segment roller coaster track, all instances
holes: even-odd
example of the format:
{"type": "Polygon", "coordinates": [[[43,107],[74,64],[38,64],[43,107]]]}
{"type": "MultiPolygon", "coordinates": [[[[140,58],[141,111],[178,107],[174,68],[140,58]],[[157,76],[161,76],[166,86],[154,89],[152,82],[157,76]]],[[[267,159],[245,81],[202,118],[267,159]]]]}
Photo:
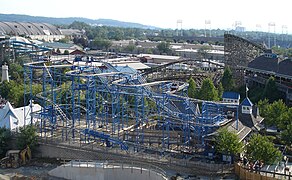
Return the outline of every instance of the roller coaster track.
{"type": "Polygon", "coordinates": [[[247,67],[249,62],[253,61],[256,57],[260,56],[263,53],[268,53],[272,51],[268,49],[261,45],[252,42],[243,38],[230,34],[225,34],[224,37],[224,52],[225,64],[231,68],[237,85],[239,86],[244,84],[243,71],[240,67],[241,66],[247,67]]]}
{"type": "Polygon", "coordinates": [[[165,69],[165,68],[175,64],[183,63],[187,63],[187,62],[191,63],[196,62],[206,62],[212,64],[221,68],[225,67],[224,66],[224,65],[214,62],[206,60],[196,59],[186,59],[178,61],[165,64],[149,69],[146,69],[145,72],[141,73],[142,77],[143,76],[156,72],[160,71],[161,69],[165,69]]]}

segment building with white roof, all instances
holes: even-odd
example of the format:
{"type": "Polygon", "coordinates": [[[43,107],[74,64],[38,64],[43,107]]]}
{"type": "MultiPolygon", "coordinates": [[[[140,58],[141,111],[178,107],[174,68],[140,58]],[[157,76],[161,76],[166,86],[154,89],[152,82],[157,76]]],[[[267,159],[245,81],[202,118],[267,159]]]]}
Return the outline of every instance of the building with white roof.
{"type": "Polygon", "coordinates": [[[143,58],[141,59],[145,58],[146,60],[145,64],[146,63],[152,63],[161,64],[174,62],[182,60],[180,56],[172,56],[164,55],[148,54],[140,54],[136,57],[143,58]]]}
{"type": "MultiPolygon", "coordinates": [[[[177,49],[176,51],[181,57],[195,59],[199,59],[201,58],[199,53],[198,50],[199,49],[177,49]]],[[[206,50],[206,57],[203,57],[206,59],[219,61],[223,61],[224,59],[224,51],[222,50],[218,50],[214,49],[212,50],[206,50]]]]}
{"type": "MultiPolygon", "coordinates": [[[[4,107],[0,109],[0,127],[4,127],[11,130],[12,131],[18,131],[20,127],[22,127],[25,125],[31,124],[31,110],[30,105],[22,107],[16,108],[14,109],[9,102],[6,102],[6,103],[4,107]]],[[[32,113],[37,112],[41,110],[41,106],[37,104],[32,104],[32,113]]],[[[36,123],[37,120],[33,118],[33,124],[36,123]]]]}

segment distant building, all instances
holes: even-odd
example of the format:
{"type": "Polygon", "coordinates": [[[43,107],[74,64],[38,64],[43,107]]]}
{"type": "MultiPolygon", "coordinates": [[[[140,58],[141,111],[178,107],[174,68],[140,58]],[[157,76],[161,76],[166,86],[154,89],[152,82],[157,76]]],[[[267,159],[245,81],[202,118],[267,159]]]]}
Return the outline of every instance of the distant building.
{"type": "Polygon", "coordinates": [[[49,41],[58,40],[64,38],[64,37],[58,28],[50,24],[45,23],[41,23],[21,22],[6,22],[0,21],[0,33],[11,36],[19,36],[28,37],[32,39],[35,39],[49,41]]]}
{"type": "Polygon", "coordinates": [[[248,64],[248,67],[245,67],[245,80],[250,86],[255,85],[261,86],[264,87],[267,81],[271,76],[274,77],[279,91],[286,95],[286,102],[292,104],[292,59],[284,59],[284,60],[280,58],[275,54],[271,53],[266,53],[257,57],[248,64]]]}
{"type": "MultiPolygon", "coordinates": [[[[198,53],[198,49],[177,49],[175,52],[180,55],[180,56],[184,58],[197,59],[202,59],[202,58],[199,52],[198,53]]],[[[220,62],[224,60],[224,51],[222,50],[206,50],[206,54],[204,58],[203,56],[204,59],[220,61],[220,62]]]]}
{"type": "Polygon", "coordinates": [[[68,37],[72,38],[77,37],[82,37],[85,33],[85,31],[74,29],[60,29],[53,25],[46,23],[42,23],[22,22],[6,22],[0,21],[0,35],[16,36],[20,36],[32,39],[48,41],[57,41],[67,36],[68,37]]]}
{"type": "Polygon", "coordinates": [[[56,52],[58,48],[59,49],[61,54],[63,54],[65,51],[66,50],[70,53],[71,53],[77,50],[82,51],[83,49],[79,46],[74,44],[68,43],[52,42],[45,42],[41,44],[40,45],[50,48],[54,49],[56,52]]]}
{"type": "Polygon", "coordinates": [[[59,29],[62,35],[63,35],[70,38],[72,40],[75,38],[81,38],[85,36],[85,30],[73,29],[59,29]]]}
{"type": "Polygon", "coordinates": [[[182,60],[180,56],[173,56],[163,55],[147,54],[140,54],[136,57],[142,58],[140,59],[145,59],[148,61],[144,63],[150,63],[163,64],[167,63],[176,62],[182,60]]]}

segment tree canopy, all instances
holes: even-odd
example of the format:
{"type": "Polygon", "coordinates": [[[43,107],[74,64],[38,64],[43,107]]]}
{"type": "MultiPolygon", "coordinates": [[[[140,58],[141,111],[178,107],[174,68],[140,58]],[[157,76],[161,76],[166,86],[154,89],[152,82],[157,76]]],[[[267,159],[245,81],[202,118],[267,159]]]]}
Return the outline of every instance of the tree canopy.
{"type": "Polygon", "coordinates": [[[170,45],[168,42],[162,42],[157,45],[157,49],[158,49],[160,53],[165,54],[167,54],[171,52],[170,45]]]}
{"type": "Polygon", "coordinates": [[[97,48],[98,49],[105,50],[103,49],[107,50],[108,50],[108,49],[112,44],[113,43],[109,40],[100,38],[95,38],[92,42],[93,47],[97,48]]]}
{"type": "Polygon", "coordinates": [[[188,82],[189,83],[188,90],[188,97],[193,98],[197,98],[197,94],[198,94],[196,87],[196,84],[193,78],[191,77],[188,82]]]}
{"type": "Polygon", "coordinates": [[[198,96],[200,99],[207,100],[211,101],[218,100],[218,93],[211,79],[209,78],[205,78],[207,79],[204,79],[198,96]]]}
{"type": "Polygon", "coordinates": [[[267,99],[263,100],[259,100],[258,105],[260,111],[260,115],[265,118],[265,125],[268,126],[274,126],[281,130],[281,138],[287,145],[291,145],[292,139],[292,135],[291,137],[292,131],[292,107],[288,108],[283,102],[281,99],[270,104],[269,104],[267,99]]]}
{"type": "Polygon", "coordinates": [[[29,146],[32,150],[33,149],[36,147],[38,140],[37,142],[37,137],[36,128],[32,125],[27,125],[29,126],[22,127],[20,128],[20,132],[17,136],[17,145],[19,149],[23,149],[27,147],[25,146],[29,146]]]}
{"type": "Polygon", "coordinates": [[[4,156],[5,156],[6,151],[9,149],[9,142],[11,139],[11,134],[10,130],[3,127],[0,127],[0,158],[4,156]]]}
{"type": "Polygon", "coordinates": [[[254,134],[251,138],[248,145],[246,149],[247,151],[246,153],[249,160],[253,161],[257,161],[258,160],[262,161],[266,164],[272,164],[280,160],[281,160],[282,156],[280,151],[276,148],[275,148],[273,143],[269,141],[269,140],[267,137],[259,135],[260,134],[254,134]]]}
{"type": "Polygon", "coordinates": [[[231,91],[233,90],[235,85],[234,84],[234,80],[232,74],[232,72],[229,67],[226,67],[223,74],[221,81],[223,87],[225,91],[231,91]]]}
{"type": "Polygon", "coordinates": [[[279,92],[277,88],[276,82],[274,77],[270,77],[267,82],[265,86],[265,88],[263,94],[262,93],[263,98],[267,98],[270,102],[274,102],[274,101],[279,99],[280,97],[279,92]]]}
{"type": "Polygon", "coordinates": [[[238,153],[242,152],[243,148],[243,143],[241,142],[240,141],[237,135],[231,132],[229,132],[226,128],[222,128],[224,129],[219,130],[219,133],[217,137],[216,138],[216,148],[218,152],[223,154],[234,155],[238,153]]]}
{"type": "Polygon", "coordinates": [[[284,104],[282,100],[280,100],[273,102],[274,103],[268,105],[265,109],[265,113],[263,117],[265,118],[265,123],[269,126],[277,126],[278,128],[285,127],[285,124],[283,124],[285,119],[284,115],[285,115],[288,109],[286,105],[284,104]]]}

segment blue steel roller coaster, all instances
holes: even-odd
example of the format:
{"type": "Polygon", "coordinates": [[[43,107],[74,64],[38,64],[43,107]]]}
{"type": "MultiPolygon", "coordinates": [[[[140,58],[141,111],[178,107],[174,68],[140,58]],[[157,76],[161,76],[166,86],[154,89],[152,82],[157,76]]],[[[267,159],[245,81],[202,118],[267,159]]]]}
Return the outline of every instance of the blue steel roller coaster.
{"type": "MultiPolygon", "coordinates": [[[[198,146],[204,146],[204,138],[213,133],[221,126],[231,121],[224,112],[225,107],[233,108],[238,112],[238,104],[206,101],[189,98],[186,92],[188,84],[184,82],[175,81],[160,81],[148,83],[146,79],[139,73],[131,73],[119,72],[117,68],[106,62],[99,60],[99,66],[95,66],[91,64],[84,65],[64,64],[62,59],[46,61],[37,61],[30,63],[24,64],[25,93],[30,95],[24,97],[35,100],[41,103],[42,109],[35,117],[39,118],[39,132],[41,136],[59,138],[63,141],[71,140],[75,141],[90,142],[92,141],[103,142],[107,147],[119,145],[122,150],[128,150],[130,146],[141,147],[150,147],[161,150],[187,149],[191,149],[198,146]],[[33,95],[31,86],[34,82],[42,84],[42,92],[37,95],[33,95]],[[65,98],[60,98],[59,95],[63,91],[62,86],[64,83],[69,85],[65,92],[65,98]],[[176,84],[176,89],[171,89],[172,84],[176,84]]],[[[236,115],[236,121],[238,121],[238,113],[236,115]]]]}

